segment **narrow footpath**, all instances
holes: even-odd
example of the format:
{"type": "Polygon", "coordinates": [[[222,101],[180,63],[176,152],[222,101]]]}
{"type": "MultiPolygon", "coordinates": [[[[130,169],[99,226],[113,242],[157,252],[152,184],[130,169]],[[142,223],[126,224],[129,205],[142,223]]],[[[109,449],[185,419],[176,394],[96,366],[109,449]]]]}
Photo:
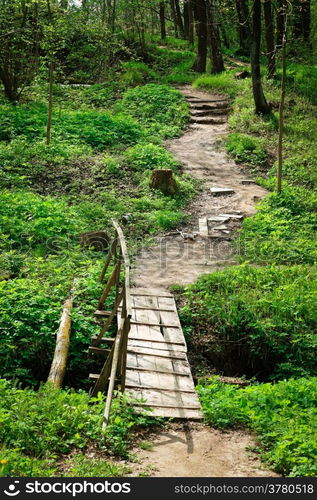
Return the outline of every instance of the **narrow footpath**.
{"type": "MultiPolygon", "coordinates": [[[[166,290],[170,285],[193,283],[200,275],[221,269],[236,262],[231,240],[245,217],[255,214],[255,205],[267,192],[246,175],[242,168],[229,159],[220,144],[222,138],[227,132],[227,120],[230,109],[229,100],[219,95],[213,95],[185,86],[180,89],[190,105],[191,111],[191,123],[183,135],[167,144],[168,148],[180,162],[184,172],[203,181],[203,190],[189,208],[190,219],[187,226],[176,231],[158,237],[152,246],[143,250],[134,262],[133,273],[133,284],[138,287],[166,290]]],[[[265,467],[254,452],[249,451],[256,443],[249,433],[242,431],[223,432],[213,429],[202,423],[188,421],[184,423],[173,423],[145,438],[151,444],[143,449],[134,449],[140,461],[133,465],[133,475],[167,476],[174,477],[236,477],[240,476],[253,477],[272,477],[277,475],[265,467]]]]}
{"type": "Polygon", "coordinates": [[[183,172],[199,179],[203,182],[203,190],[189,208],[190,222],[178,232],[174,232],[158,237],[153,246],[145,248],[134,263],[133,279],[136,286],[142,287],[167,288],[171,285],[193,283],[201,274],[209,273],[235,263],[235,257],[231,242],[233,235],[239,227],[243,218],[255,214],[255,203],[267,194],[265,190],[253,182],[234,161],[230,160],[221,147],[220,142],[227,132],[227,118],[230,111],[230,102],[222,96],[205,93],[188,86],[180,89],[190,104],[191,112],[191,124],[180,138],[171,141],[166,145],[182,166],[183,172]]]}

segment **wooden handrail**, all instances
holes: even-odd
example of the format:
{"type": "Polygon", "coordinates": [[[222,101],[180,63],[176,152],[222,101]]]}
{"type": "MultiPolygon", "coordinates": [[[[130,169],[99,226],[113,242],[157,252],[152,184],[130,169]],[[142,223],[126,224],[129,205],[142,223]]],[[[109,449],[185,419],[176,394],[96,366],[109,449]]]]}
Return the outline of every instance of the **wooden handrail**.
{"type": "MultiPolygon", "coordinates": [[[[103,341],[104,335],[111,325],[115,317],[117,317],[117,332],[110,352],[102,368],[99,376],[92,391],[92,395],[95,396],[100,392],[105,392],[107,389],[107,397],[103,425],[104,430],[109,420],[112,399],[113,397],[116,381],[119,380],[120,388],[121,393],[125,391],[127,347],[132,313],[132,305],[130,289],[130,260],[128,255],[126,242],[121,228],[115,220],[111,220],[115,229],[115,237],[110,247],[99,281],[102,282],[112,261],[114,261],[114,265],[98,303],[98,317],[104,308],[105,301],[109,296],[111,290],[115,287],[115,296],[114,303],[98,335],[94,337],[93,345],[96,349],[103,341]],[[124,279],[120,277],[124,272],[124,279]]],[[[92,348],[90,352],[94,352],[92,348]]]]}

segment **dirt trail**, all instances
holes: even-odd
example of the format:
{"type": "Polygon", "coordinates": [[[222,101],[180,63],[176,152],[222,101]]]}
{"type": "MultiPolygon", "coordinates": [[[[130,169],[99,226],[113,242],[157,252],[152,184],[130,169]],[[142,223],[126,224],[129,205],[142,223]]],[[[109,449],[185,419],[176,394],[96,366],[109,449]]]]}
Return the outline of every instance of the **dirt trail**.
{"type": "Polygon", "coordinates": [[[146,473],[154,477],[278,477],[275,473],[265,468],[255,453],[245,449],[254,446],[254,442],[249,435],[241,431],[233,431],[223,432],[210,428],[203,424],[189,422],[184,424],[180,423],[171,424],[168,428],[150,437],[151,448],[147,450],[134,449],[139,459],[137,466],[133,466],[133,476],[146,473]]]}
{"type": "Polygon", "coordinates": [[[176,233],[157,237],[152,247],[144,249],[134,265],[133,279],[136,286],[145,287],[150,285],[156,288],[165,288],[173,284],[185,284],[193,282],[199,275],[217,270],[235,262],[231,239],[234,233],[241,223],[238,217],[225,222],[225,228],[218,231],[214,229],[224,224],[220,221],[209,221],[209,237],[199,233],[199,219],[212,217],[235,212],[246,217],[255,213],[255,203],[266,194],[265,190],[255,184],[243,184],[249,180],[241,167],[227,157],[226,153],[218,147],[220,140],[227,132],[227,119],[230,103],[221,96],[208,94],[185,86],[181,90],[190,103],[191,108],[192,122],[185,133],[179,138],[171,141],[167,144],[168,148],[180,162],[184,172],[204,181],[203,191],[190,207],[191,220],[186,228],[182,228],[183,234],[176,233]],[[229,196],[212,196],[210,191],[212,187],[230,188],[235,192],[229,196]]]}
{"type": "MultiPolygon", "coordinates": [[[[198,276],[235,263],[231,240],[234,233],[241,224],[243,218],[255,214],[255,203],[266,194],[265,190],[253,183],[246,183],[247,177],[241,168],[228,158],[225,152],[216,146],[227,131],[227,118],[229,111],[229,102],[221,96],[209,94],[187,87],[181,89],[191,106],[191,124],[182,137],[169,142],[168,148],[180,162],[184,172],[204,181],[203,190],[190,207],[191,220],[186,228],[180,228],[181,232],[164,235],[158,238],[151,248],[143,250],[134,263],[133,280],[135,285],[141,287],[166,288],[174,284],[187,284],[195,281],[198,276]],[[233,193],[226,196],[213,196],[209,189],[214,187],[232,189],[233,193]]],[[[153,476],[188,477],[236,477],[277,476],[264,467],[255,453],[247,452],[245,448],[254,446],[255,442],[249,434],[239,431],[221,432],[202,424],[188,422],[179,424],[175,423],[149,437],[152,445],[150,450],[135,449],[141,463],[133,467],[135,475],[146,473],[153,476]]]]}

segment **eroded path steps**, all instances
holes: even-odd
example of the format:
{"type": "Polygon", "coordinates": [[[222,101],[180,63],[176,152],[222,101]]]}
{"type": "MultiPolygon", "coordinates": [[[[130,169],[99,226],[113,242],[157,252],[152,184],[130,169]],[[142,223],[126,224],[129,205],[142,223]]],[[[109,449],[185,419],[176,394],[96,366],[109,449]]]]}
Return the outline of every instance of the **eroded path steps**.
{"type": "Polygon", "coordinates": [[[133,313],[128,343],[126,385],[126,392],[136,399],[140,399],[140,408],[147,407],[154,409],[151,414],[155,416],[189,419],[201,419],[200,403],[194,388],[194,384],[187,356],[187,348],[173,295],[164,289],[142,288],[132,288],[133,313]]]}

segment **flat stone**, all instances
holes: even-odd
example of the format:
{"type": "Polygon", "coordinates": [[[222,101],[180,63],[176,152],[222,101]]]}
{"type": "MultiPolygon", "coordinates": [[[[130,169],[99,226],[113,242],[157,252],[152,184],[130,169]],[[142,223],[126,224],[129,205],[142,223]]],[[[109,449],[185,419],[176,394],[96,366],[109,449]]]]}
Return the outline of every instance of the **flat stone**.
{"type": "Polygon", "coordinates": [[[224,223],[229,221],[231,217],[223,216],[219,215],[221,216],[214,216],[208,217],[208,221],[213,222],[222,222],[224,223]]]}
{"type": "Polygon", "coordinates": [[[219,225],[221,226],[217,226],[212,229],[216,230],[220,230],[222,231],[227,229],[227,226],[223,225],[219,225]]]}
{"type": "Polygon", "coordinates": [[[199,218],[199,231],[202,236],[208,236],[208,229],[207,218],[205,217],[203,218],[199,218]]]}
{"type": "Polygon", "coordinates": [[[256,184],[255,180],[251,179],[243,179],[242,181],[241,179],[241,184],[246,185],[256,184]]]}
{"type": "Polygon", "coordinates": [[[235,191],[234,190],[230,188],[213,187],[209,189],[211,190],[210,191],[213,196],[225,196],[230,195],[235,193],[235,191]]]}
{"type": "Polygon", "coordinates": [[[244,218],[244,216],[243,215],[235,214],[222,214],[225,216],[229,218],[230,219],[236,219],[240,220],[244,218]]]}

